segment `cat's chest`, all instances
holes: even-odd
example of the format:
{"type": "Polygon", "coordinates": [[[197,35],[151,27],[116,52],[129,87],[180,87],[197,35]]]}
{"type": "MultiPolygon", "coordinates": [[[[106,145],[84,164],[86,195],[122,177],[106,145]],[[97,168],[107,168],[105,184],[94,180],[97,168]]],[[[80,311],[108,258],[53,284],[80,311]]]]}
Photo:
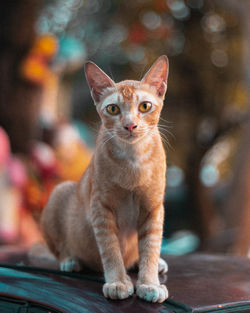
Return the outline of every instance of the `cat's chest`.
{"type": "Polygon", "coordinates": [[[152,153],[152,147],[151,147],[145,151],[137,151],[133,149],[126,149],[124,150],[113,147],[111,151],[113,157],[116,161],[117,162],[122,164],[122,163],[128,167],[136,169],[139,169],[143,167],[146,161],[151,157],[152,153]]]}
{"type": "Polygon", "coordinates": [[[120,200],[119,207],[117,208],[116,215],[116,220],[119,232],[131,232],[135,230],[136,228],[137,223],[139,214],[139,205],[137,201],[135,199],[133,192],[127,192],[120,200]]]}
{"type": "Polygon", "coordinates": [[[128,151],[121,151],[115,153],[115,161],[113,161],[113,167],[112,165],[114,175],[112,175],[112,180],[120,186],[128,190],[132,190],[136,187],[143,185],[145,181],[149,181],[152,174],[152,163],[150,158],[151,156],[151,151],[147,151],[146,153],[142,154],[128,153],[128,151]]]}

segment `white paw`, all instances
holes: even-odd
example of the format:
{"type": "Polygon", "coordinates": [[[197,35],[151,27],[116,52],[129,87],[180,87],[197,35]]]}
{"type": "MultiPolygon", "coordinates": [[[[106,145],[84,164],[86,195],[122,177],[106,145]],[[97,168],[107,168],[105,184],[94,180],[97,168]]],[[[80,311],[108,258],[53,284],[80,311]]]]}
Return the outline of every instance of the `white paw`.
{"type": "Polygon", "coordinates": [[[161,258],[159,258],[158,267],[158,273],[161,274],[166,274],[168,270],[168,265],[165,260],[164,260],[161,258]]]}
{"type": "Polygon", "coordinates": [[[81,270],[81,266],[79,260],[76,258],[71,257],[67,257],[67,258],[60,262],[60,270],[63,271],[68,272],[72,272],[74,271],[79,272],[81,270]]]}
{"type": "Polygon", "coordinates": [[[156,302],[161,303],[167,299],[168,297],[168,291],[165,285],[156,285],[152,284],[148,285],[144,284],[140,284],[136,289],[136,293],[138,297],[146,301],[151,302],[156,302]]]}
{"type": "Polygon", "coordinates": [[[106,298],[117,299],[125,299],[133,295],[134,291],[134,289],[133,285],[131,281],[127,280],[128,281],[121,281],[110,283],[105,283],[103,286],[103,293],[106,298]]]}

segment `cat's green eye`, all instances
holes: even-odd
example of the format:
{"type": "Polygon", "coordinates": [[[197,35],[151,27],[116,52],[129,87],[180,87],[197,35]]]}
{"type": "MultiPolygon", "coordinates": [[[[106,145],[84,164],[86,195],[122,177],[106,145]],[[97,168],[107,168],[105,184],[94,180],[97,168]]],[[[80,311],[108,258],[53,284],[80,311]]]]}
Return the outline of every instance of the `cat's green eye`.
{"type": "Polygon", "coordinates": [[[149,111],[151,109],[152,105],[150,102],[142,102],[139,106],[139,111],[143,113],[145,113],[149,111]]]}
{"type": "Polygon", "coordinates": [[[118,115],[120,113],[120,109],[117,105],[113,104],[111,104],[107,106],[106,109],[109,114],[114,115],[118,115]]]}

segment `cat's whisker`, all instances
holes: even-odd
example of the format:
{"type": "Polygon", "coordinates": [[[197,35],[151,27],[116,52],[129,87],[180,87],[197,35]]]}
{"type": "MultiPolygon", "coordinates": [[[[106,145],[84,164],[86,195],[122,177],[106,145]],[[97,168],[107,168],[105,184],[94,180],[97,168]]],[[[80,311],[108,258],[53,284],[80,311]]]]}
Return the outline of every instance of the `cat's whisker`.
{"type": "Polygon", "coordinates": [[[169,125],[164,124],[166,123],[162,124],[158,123],[158,125],[168,128],[173,128],[173,126],[169,125]]]}
{"type": "Polygon", "coordinates": [[[169,129],[172,129],[172,127],[169,127],[165,125],[159,124],[158,123],[158,128],[164,129],[165,130],[170,133],[172,131],[169,129]]]}
{"type": "Polygon", "coordinates": [[[173,126],[171,126],[163,124],[159,124],[156,126],[159,126],[157,127],[165,130],[171,134],[172,134],[171,131],[173,128],[173,126]]]}
{"type": "Polygon", "coordinates": [[[167,134],[171,136],[172,138],[172,139],[176,140],[176,138],[171,132],[166,129],[158,128],[160,132],[161,133],[165,135],[167,134]]]}
{"type": "Polygon", "coordinates": [[[102,149],[106,143],[107,145],[107,142],[114,138],[115,136],[116,138],[116,133],[114,129],[108,129],[110,130],[105,129],[105,132],[107,136],[108,134],[108,138],[107,138],[102,142],[101,147],[102,149]]]}
{"type": "Polygon", "coordinates": [[[94,122],[96,123],[92,123],[88,125],[88,126],[95,135],[99,132],[100,124],[100,122],[94,122]]]}
{"type": "Polygon", "coordinates": [[[174,150],[169,140],[166,135],[159,130],[161,137],[162,140],[166,146],[170,148],[170,149],[174,151],[174,150]]]}
{"type": "Polygon", "coordinates": [[[115,137],[115,135],[112,136],[107,139],[107,140],[102,143],[101,148],[105,148],[104,147],[109,141],[115,137]]]}
{"type": "Polygon", "coordinates": [[[164,121],[164,122],[169,124],[173,124],[173,122],[171,121],[169,121],[165,119],[161,116],[160,115],[160,120],[164,121]]]}

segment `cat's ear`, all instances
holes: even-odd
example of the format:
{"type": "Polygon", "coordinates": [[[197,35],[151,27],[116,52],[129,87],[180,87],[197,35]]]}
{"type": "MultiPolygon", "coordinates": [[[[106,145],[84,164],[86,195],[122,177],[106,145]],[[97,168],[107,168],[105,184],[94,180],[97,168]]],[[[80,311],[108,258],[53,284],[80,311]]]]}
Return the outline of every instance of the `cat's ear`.
{"type": "Polygon", "coordinates": [[[144,76],[142,80],[143,83],[147,83],[151,86],[155,87],[157,95],[160,97],[164,98],[167,88],[167,81],[169,69],[169,64],[167,56],[163,55],[156,60],[149,70],[144,76]]]}
{"type": "Polygon", "coordinates": [[[86,63],[85,64],[85,73],[86,77],[91,93],[94,102],[98,103],[100,100],[100,98],[105,89],[111,87],[115,87],[115,84],[113,80],[106,74],[95,64],[92,62],[88,62],[86,63]]]}

